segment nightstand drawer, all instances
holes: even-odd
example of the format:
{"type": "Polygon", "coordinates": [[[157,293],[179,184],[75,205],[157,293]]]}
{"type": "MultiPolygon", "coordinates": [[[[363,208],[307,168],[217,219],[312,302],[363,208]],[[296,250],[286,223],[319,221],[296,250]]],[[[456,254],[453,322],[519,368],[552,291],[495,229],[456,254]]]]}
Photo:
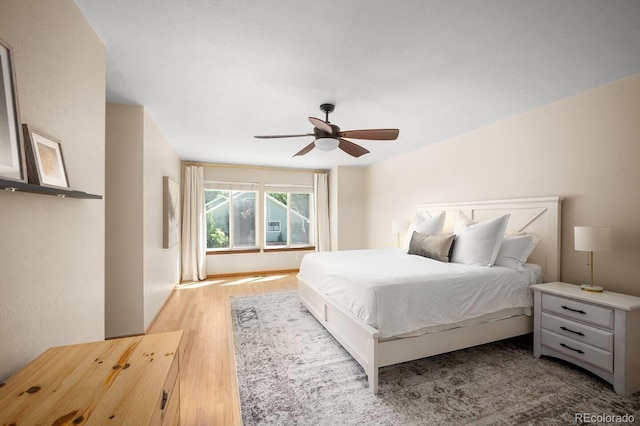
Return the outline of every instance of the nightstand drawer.
{"type": "Polygon", "coordinates": [[[570,299],[563,298],[548,294],[542,294],[542,311],[557,313],[562,316],[574,319],[611,329],[613,329],[614,321],[614,313],[613,309],[594,305],[570,299]]]}
{"type": "Polygon", "coordinates": [[[613,352],[614,333],[599,329],[570,320],[562,318],[543,312],[541,316],[541,326],[542,328],[590,345],[598,347],[609,352],[613,352]]]}
{"type": "Polygon", "coordinates": [[[598,367],[608,372],[613,373],[613,353],[579,342],[575,340],[547,330],[542,329],[541,332],[541,344],[571,357],[598,367]]]}
{"type": "Polygon", "coordinates": [[[179,378],[176,378],[173,389],[169,398],[168,403],[162,423],[163,426],[172,426],[180,424],[179,397],[180,388],[179,383],[180,382],[179,378]]]}
{"type": "Polygon", "coordinates": [[[176,419],[175,410],[179,410],[179,354],[175,353],[173,359],[172,364],[162,389],[158,396],[158,399],[156,403],[156,410],[150,423],[154,425],[165,424],[173,424],[167,422],[167,418],[172,419],[173,422],[176,419]]]}

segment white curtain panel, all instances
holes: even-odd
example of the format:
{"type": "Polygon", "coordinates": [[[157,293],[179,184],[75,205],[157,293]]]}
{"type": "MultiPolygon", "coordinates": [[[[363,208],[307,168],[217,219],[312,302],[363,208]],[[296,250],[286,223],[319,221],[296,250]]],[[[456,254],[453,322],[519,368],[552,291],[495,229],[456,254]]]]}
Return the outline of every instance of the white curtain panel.
{"type": "Polygon", "coordinates": [[[182,281],[196,281],[206,279],[207,274],[206,269],[206,224],[204,206],[204,174],[203,167],[199,166],[186,166],[183,187],[183,195],[182,250],[182,281]]]}
{"type": "Polygon", "coordinates": [[[315,227],[316,231],[315,236],[315,243],[316,251],[330,251],[329,207],[328,175],[325,173],[314,173],[314,204],[316,209],[315,220],[315,227]]]}

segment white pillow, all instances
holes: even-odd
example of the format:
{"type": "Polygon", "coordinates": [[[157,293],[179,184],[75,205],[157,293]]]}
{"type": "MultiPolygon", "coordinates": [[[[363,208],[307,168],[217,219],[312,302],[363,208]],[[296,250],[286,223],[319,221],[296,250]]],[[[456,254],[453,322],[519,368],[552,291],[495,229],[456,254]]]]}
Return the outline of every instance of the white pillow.
{"type": "Polygon", "coordinates": [[[442,212],[437,213],[432,216],[427,212],[417,212],[415,216],[412,220],[406,233],[403,243],[403,250],[408,251],[411,239],[414,231],[422,234],[435,235],[440,235],[441,232],[444,225],[446,214],[443,210],[442,212]]]}
{"type": "Polygon", "coordinates": [[[533,251],[540,240],[535,235],[525,235],[523,236],[506,236],[504,237],[497,257],[494,264],[496,265],[508,267],[520,271],[524,270],[523,265],[533,251]]]}
{"type": "MultiPolygon", "coordinates": [[[[456,226],[456,237],[453,245],[452,262],[475,265],[489,266],[493,265],[497,256],[507,225],[510,214],[478,223],[471,224],[465,227],[461,226],[456,226]]],[[[459,218],[461,214],[466,217],[463,213],[459,212],[459,218]]]]}

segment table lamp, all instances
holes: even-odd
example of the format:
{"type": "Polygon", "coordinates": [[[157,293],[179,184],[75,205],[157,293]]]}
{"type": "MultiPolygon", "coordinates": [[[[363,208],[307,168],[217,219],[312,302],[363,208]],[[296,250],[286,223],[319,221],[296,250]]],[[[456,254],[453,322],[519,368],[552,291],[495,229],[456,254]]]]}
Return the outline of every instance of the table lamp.
{"type": "Polygon", "coordinates": [[[604,291],[602,287],[594,285],[594,277],[593,252],[598,251],[606,251],[610,250],[610,232],[609,228],[584,226],[574,226],[574,249],[577,251],[584,251],[588,252],[588,263],[590,266],[590,284],[581,285],[581,289],[587,291],[600,292],[604,291]]]}
{"type": "Polygon", "coordinates": [[[392,233],[395,234],[396,238],[396,247],[400,247],[400,235],[403,231],[406,226],[406,222],[399,220],[396,220],[392,221],[392,233]]]}

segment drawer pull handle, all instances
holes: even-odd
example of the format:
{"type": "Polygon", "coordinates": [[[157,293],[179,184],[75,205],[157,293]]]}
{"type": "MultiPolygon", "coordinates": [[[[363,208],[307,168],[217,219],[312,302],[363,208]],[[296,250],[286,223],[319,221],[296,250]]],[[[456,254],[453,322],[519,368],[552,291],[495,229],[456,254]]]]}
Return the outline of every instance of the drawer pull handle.
{"type": "Polygon", "coordinates": [[[567,310],[578,313],[582,314],[586,314],[586,312],[585,311],[573,309],[563,305],[561,307],[566,310],[567,310]]]}
{"type": "Polygon", "coordinates": [[[162,397],[161,410],[164,410],[168,398],[168,394],[164,389],[163,391],[162,397]]]}
{"type": "Polygon", "coordinates": [[[562,343],[559,345],[567,349],[577,352],[578,353],[583,354],[585,353],[581,350],[573,348],[563,343],[562,343]]]}
{"type": "Polygon", "coordinates": [[[563,326],[560,327],[560,328],[565,331],[576,334],[577,335],[581,336],[585,336],[582,332],[574,331],[567,328],[563,326]]]}

